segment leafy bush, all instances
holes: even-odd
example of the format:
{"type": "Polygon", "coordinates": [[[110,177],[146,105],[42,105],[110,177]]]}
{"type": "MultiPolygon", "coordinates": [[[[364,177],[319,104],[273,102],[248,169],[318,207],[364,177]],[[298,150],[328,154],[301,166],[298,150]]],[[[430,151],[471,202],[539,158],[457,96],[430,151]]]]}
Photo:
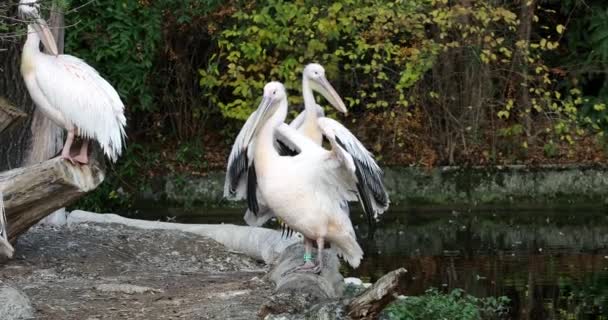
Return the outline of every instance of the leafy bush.
{"type": "MultiPolygon", "coordinates": [[[[283,81],[288,89],[300,90],[300,73],[304,64],[317,61],[325,65],[330,80],[349,90],[340,90],[350,106],[364,106],[369,109],[408,104],[403,90],[414,85],[431,66],[439,48],[427,37],[424,11],[429,9],[430,0],[404,1],[368,1],[356,0],[330,3],[309,0],[297,2],[271,0],[237,12],[233,16],[234,21],[221,32],[218,41],[219,51],[206,68],[201,70],[201,84],[210,100],[219,106],[223,114],[228,118],[244,119],[250,114],[265,83],[273,79],[283,81]]],[[[290,102],[295,105],[302,101],[301,97],[291,95],[290,102]]]]}
{"type": "Polygon", "coordinates": [[[134,0],[117,1],[109,0],[71,0],[71,8],[78,9],[66,13],[66,52],[79,56],[95,67],[119,92],[130,115],[130,128],[143,131],[163,131],[177,136],[182,139],[191,138],[200,134],[208,113],[200,92],[195,66],[208,58],[204,51],[214,49],[208,45],[207,20],[212,19],[221,20],[209,14],[222,2],[215,0],[162,1],[134,0]]]}
{"type": "MultiPolygon", "coordinates": [[[[373,151],[393,153],[420,148],[416,143],[433,144],[441,162],[454,163],[457,156],[466,157],[475,153],[484,154],[487,162],[495,162],[500,151],[498,130],[519,125],[523,130],[516,136],[511,136],[507,153],[515,147],[525,149],[534,144],[541,150],[545,143],[537,143],[554,137],[572,144],[577,134],[583,134],[577,129],[578,109],[582,102],[579,90],[559,90],[558,81],[543,57],[558,48],[565,26],[560,24],[549,27],[536,13],[540,11],[543,17],[552,18],[552,13],[530,2],[497,4],[482,0],[455,2],[445,0],[377,1],[354,0],[332,3],[309,0],[294,2],[271,0],[256,3],[235,12],[217,38],[218,50],[205,69],[200,70],[200,84],[212,105],[217,105],[225,117],[243,120],[251,113],[264,84],[271,80],[280,80],[298,95],[290,95],[290,104],[300,104],[300,72],[304,64],[315,60],[325,65],[331,81],[338,84],[338,90],[355,112],[363,110],[383,115],[377,121],[386,123],[380,127],[393,127],[387,123],[409,124],[413,126],[393,130],[392,150],[385,150],[389,145],[380,143],[373,151]],[[412,132],[431,141],[417,142],[403,137],[420,121],[426,132],[412,132]],[[406,117],[410,120],[393,120],[406,117]]],[[[365,130],[358,135],[363,138],[380,136],[365,130]]]]}
{"type": "Polygon", "coordinates": [[[422,296],[415,296],[396,301],[387,307],[380,318],[394,320],[470,320],[506,318],[508,311],[509,298],[503,296],[498,298],[491,297],[483,298],[479,298],[466,294],[462,289],[455,289],[447,294],[441,294],[435,289],[430,289],[422,296]]]}

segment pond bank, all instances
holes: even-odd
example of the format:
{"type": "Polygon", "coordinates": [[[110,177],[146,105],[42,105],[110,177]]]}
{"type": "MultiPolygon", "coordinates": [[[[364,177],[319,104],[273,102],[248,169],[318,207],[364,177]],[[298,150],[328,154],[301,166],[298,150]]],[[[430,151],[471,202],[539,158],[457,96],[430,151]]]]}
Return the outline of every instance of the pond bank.
{"type": "MultiPolygon", "coordinates": [[[[516,166],[472,167],[439,167],[428,170],[418,167],[393,167],[385,168],[385,182],[390,194],[393,207],[424,206],[443,207],[500,206],[517,208],[528,207],[562,207],[566,206],[603,207],[608,206],[608,166],[585,166],[547,165],[538,167],[516,166]]],[[[226,201],[223,197],[224,172],[212,172],[203,177],[171,176],[159,178],[138,197],[143,202],[162,202],[218,208],[244,207],[243,203],[226,201]]]]}
{"type": "Polygon", "coordinates": [[[165,230],[145,230],[113,224],[100,224],[90,223],[67,227],[36,226],[20,237],[16,245],[16,257],[0,268],[0,286],[8,285],[24,292],[31,301],[36,319],[240,319],[255,319],[260,306],[271,293],[273,286],[263,279],[268,268],[262,263],[241,254],[227,251],[225,247],[208,238],[185,232],[165,230]]]}

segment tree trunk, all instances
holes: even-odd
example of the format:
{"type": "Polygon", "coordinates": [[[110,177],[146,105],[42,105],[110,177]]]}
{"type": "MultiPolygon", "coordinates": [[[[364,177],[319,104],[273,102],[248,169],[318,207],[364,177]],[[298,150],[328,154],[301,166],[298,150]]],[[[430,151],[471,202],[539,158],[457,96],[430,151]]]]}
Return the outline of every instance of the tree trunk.
{"type": "MultiPolygon", "coordinates": [[[[34,107],[20,73],[20,58],[22,42],[0,37],[0,47],[7,50],[0,51],[0,91],[9,103],[15,106],[22,112],[28,115],[26,119],[17,125],[12,126],[0,134],[0,171],[9,169],[21,166],[22,162],[26,155],[31,135],[30,129],[34,107]]],[[[22,27],[21,29],[12,31],[25,31],[22,27]]]]}
{"type": "Polygon", "coordinates": [[[96,188],[104,179],[103,165],[93,159],[97,157],[91,157],[92,162],[88,165],[73,165],[63,159],[55,158],[32,166],[14,169],[0,173],[0,190],[3,194],[8,224],[8,241],[14,241],[17,236],[25,232],[33,225],[52,212],[71,203],[86,193],[96,188]]]}
{"type": "MultiPolygon", "coordinates": [[[[17,125],[12,126],[0,134],[0,171],[6,170],[43,161],[52,157],[59,151],[62,145],[63,133],[62,129],[57,126],[36,110],[23,81],[20,71],[20,58],[26,31],[25,25],[10,25],[10,32],[20,32],[25,35],[18,42],[13,38],[0,38],[0,48],[5,49],[0,51],[0,91],[6,100],[28,116],[26,120],[17,125]]],[[[63,16],[58,7],[53,6],[54,16],[49,26],[56,31],[61,43],[57,43],[59,48],[63,49],[63,16]]],[[[9,7],[17,8],[18,1],[10,0],[9,7]]],[[[16,9],[10,14],[15,15],[16,9]]]]}
{"type": "Polygon", "coordinates": [[[7,100],[0,96],[0,133],[7,129],[10,125],[15,124],[19,120],[21,120],[28,115],[22,112],[18,109],[10,104],[7,100]]]}
{"type": "MultiPolygon", "coordinates": [[[[517,69],[519,71],[515,83],[519,87],[518,103],[519,107],[524,111],[524,122],[528,143],[531,144],[531,140],[533,136],[531,115],[532,109],[529,92],[528,79],[528,64],[526,50],[527,52],[527,45],[526,48],[522,48],[518,50],[518,55],[519,65],[517,69]],[[530,113],[526,111],[530,109],[530,113]]],[[[521,0],[520,5],[520,23],[518,33],[518,38],[528,44],[530,40],[532,24],[534,15],[534,10],[537,2],[534,0],[529,1],[521,0]]]]}

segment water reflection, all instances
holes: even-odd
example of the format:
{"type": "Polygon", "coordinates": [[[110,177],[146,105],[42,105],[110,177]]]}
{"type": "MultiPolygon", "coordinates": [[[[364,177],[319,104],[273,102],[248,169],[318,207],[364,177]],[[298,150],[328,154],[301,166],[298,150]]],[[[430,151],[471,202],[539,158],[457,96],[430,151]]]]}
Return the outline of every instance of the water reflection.
{"type": "Polygon", "coordinates": [[[456,288],[461,288],[478,297],[507,295],[511,300],[511,319],[608,319],[608,220],[603,212],[547,212],[543,211],[491,213],[423,212],[405,212],[391,212],[379,225],[372,239],[364,226],[360,227],[360,235],[366,256],[361,266],[356,270],[349,270],[350,275],[366,278],[372,281],[389,271],[399,267],[406,267],[409,275],[404,294],[411,295],[421,294],[429,287],[443,288],[447,291],[456,288]]]}
{"type": "MultiPolygon", "coordinates": [[[[391,211],[383,216],[372,236],[359,213],[353,213],[360,242],[365,252],[365,256],[361,266],[357,270],[345,269],[346,274],[373,281],[387,272],[403,266],[408,270],[407,284],[402,293],[408,295],[419,295],[432,286],[448,291],[454,288],[461,288],[478,297],[506,295],[511,299],[511,319],[608,319],[608,218],[603,211],[574,211],[486,212],[464,213],[453,211],[429,211],[409,210],[404,211],[391,211]]],[[[156,209],[155,218],[177,215],[177,221],[193,223],[229,223],[242,224],[242,210],[224,212],[196,209],[187,210],[156,209]]]]}

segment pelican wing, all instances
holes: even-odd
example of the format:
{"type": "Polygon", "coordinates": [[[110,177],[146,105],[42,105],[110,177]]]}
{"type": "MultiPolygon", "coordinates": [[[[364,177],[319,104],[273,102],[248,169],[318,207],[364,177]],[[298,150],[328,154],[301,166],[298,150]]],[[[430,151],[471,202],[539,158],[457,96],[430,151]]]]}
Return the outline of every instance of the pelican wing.
{"type": "MultiPolygon", "coordinates": [[[[224,197],[225,197],[231,200],[241,200],[247,197],[247,176],[248,169],[251,164],[252,157],[248,156],[248,151],[252,151],[251,147],[245,144],[245,134],[253,125],[255,117],[257,111],[254,111],[247,120],[240,131],[232,147],[230,155],[229,155],[224,188],[224,197]]],[[[251,146],[255,145],[251,142],[251,146]]]]}
{"type": "Polygon", "coordinates": [[[314,184],[320,186],[328,186],[322,192],[332,194],[331,198],[335,198],[338,203],[345,201],[353,201],[357,200],[355,189],[356,181],[352,174],[355,169],[353,160],[348,161],[351,157],[347,154],[335,156],[335,152],[326,150],[298,131],[294,128],[285,124],[281,124],[275,130],[275,136],[280,136],[282,141],[300,153],[295,158],[298,162],[306,164],[307,175],[314,184]]]}
{"type": "Polygon", "coordinates": [[[78,58],[69,55],[49,56],[44,55],[40,60],[40,64],[36,69],[36,81],[40,89],[52,106],[60,110],[67,120],[73,124],[78,129],[78,133],[81,137],[97,140],[110,160],[115,161],[121,153],[126,135],[125,133],[126,119],[124,115],[124,106],[116,90],[90,66],[78,58]]]}
{"type": "Polygon", "coordinates": [[[224,187],[224,197],[231,200],[240,200],[247,199],[248,210],[245,216],[245,221],[250,225],[260,225],[274,215],[267,215],[266,212],[271,212],[266,207],[265,203],[257,191],[257,178],[253,161],[253,151],[255,147],[255,142],[253,141],[248,145],[244,145],[245,134],[253,124],[256,112],[255,110],[246,121],[238,135],[234,143],[229,156],[224,187]],[[258,212],[262,212],[263,216],[256,219],[250,215],[257,217],[258,212]]]}
{"type": "Polygon", "coordinates": [[[389,207],[389,198],[382,179],[384,173],[374,160],[372,155],[350,131],[338,122],[332,119],[326,117],[318,119],[318,123],[325,136],[330,142],[332,146],[332,150],[344,165],[344,167],[354,175],[360,201],[369,219],[383,213],[389,207]]]}
{"type": "Polygon", "coordinates": [[[275,130],[275,138],[279,140],[292,150],[293,150],[299,154],[302,150],[309,149],[314,149],[320,147],[312,141],[312,140],[298,132],[296,129],[289,125],[283,123],[278,126],[275,130]]]}
{"type": "MultiPolygon", "coordinates": [[[[254,172],[248,174],[249,169],[252,165],[252,154],[255,144],[253,140],[247,147],[244,141],[246,132],[253,126],[253,120],[257,111],[254,111],[247,120],[241,129],[232,147],[228,160],[224,190],[224,197],[233,200],[238,200],[247,199],[247,192],[255,193],[257,183],[255,180],[256,177],[254,172]],[[254,179],[254,181],[249,181],[249,179],[254,179]]],[[[274,144],[279,154],[291,156],[295,155],[299,153],[294,147],[279,134],[275,134],[276,139],[274,144]]]]}

